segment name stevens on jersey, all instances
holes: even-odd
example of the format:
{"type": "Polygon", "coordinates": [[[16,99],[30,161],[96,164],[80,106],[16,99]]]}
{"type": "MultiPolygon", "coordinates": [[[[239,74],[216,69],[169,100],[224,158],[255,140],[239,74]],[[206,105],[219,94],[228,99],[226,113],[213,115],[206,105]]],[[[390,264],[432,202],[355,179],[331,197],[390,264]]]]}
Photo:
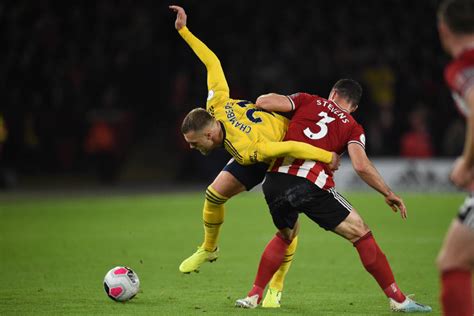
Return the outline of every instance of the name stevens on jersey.
{"type": "Polygon", "coordinates": [[[342,123],[348,123],[349,121],[349,120],[344,112],[340,109],[333,106],[330,102],[324,101],[318,99],[316,102],[318,106],[322,106],[327,108],[330,112],[335,114],[340,120],[341,118],[342,123]]]}
{"type": "Polygon", "coordinates": [[[231,104],[227,103],[225,106],[225,110],[227,117],[228,120],[232,125],[240,130],[245,133],[250,133],[252,129],[252,127],[242,123],[238,121],[235,115],[233,108],[231,104]]]}

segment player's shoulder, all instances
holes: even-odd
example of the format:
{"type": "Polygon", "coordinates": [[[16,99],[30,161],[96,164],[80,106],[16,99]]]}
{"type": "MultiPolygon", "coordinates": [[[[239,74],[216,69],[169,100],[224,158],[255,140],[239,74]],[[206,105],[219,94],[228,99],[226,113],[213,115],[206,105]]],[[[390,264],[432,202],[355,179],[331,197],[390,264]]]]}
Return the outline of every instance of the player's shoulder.
{"type": "Polygon", "coordinates": [[[474,79],[474,48],[464,52],[458,57],[446,66],[444,74],[446,81],[450,88],[456,91],[462,91],[465,84],[474,79]]]}
{"type": "Polygon", "coordinates": [[[293,99],[300,98],[305,98],[312,99],[319,98],[319,96],[317,95],[312,94],[305,92],[298,92],[288,95],[289,97],[293,99]]]}
{"type": "Polygon", "coordinates": [[[357,121],[354,117],[351,116],[354,123],[353,123],[355,128],[359,129],[364,130],[363,125],[358,122],[357,121]]]}
{"type": "Polygon", "coordinates": [[[317,95],[312,94],[304,92],[298,92],[288,96],[292,105],[293,110],[296,110],[300,108],[305,108],[309,105],[318,103],[318,100],[323,99],[317,95]]]}
{"type": "Polygon", "coordinates": [[[349,115],[351,119],[354,123],[354,124],[362,127],[362,124],[358,122],[358,121],[354,116],[354,114],[357,114],[357,112],[351,112],[353,113],[349,113],[349,115]]]}
{"type": "Polygon", "coordinates": [[[344,111],[344,114],[338,114],[338,115],[342,120],[343,126],[347,126],[348,129],[352,130],[354,129],[363,131],[364,129],[363,127],[352,114],[354,114],[346,111],[344,111]]]}

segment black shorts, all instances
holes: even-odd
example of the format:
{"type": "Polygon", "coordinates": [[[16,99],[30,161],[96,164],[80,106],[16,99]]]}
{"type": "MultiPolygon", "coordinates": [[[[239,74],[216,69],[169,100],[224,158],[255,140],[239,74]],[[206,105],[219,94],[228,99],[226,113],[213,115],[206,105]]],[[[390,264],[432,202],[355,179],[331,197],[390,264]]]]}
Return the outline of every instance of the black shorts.
{"type": "Polygon", "coordinates": [[[258,163],[250,165],[243,166],[238,163],[232,158],[223,169],[222,171],[226,171],[230,173],[245,186],[246,190],[249,191],[258,184],[262,182],[265,176],[266,172],[268,168],[268,164],[262,163],[258,163]]]}
{"type": "Polygon", "coordinates": [[[292,175],[279,173],[267,173],[265,181],[263,184],[263,191],[275,225],[278,229],[289,228],[293,229],[298,217],[298,213],[303,213],[320,226],[327,230],[332,230],[340,224],[350,213],[352,206],[338,193],[333,189],[327,191],[320,188],[308,180],[304,178],[292,175]]]}
{"type": "Polygon", "coordinates": [[[459,210],[458,217],[461,222],[462,223],[468,227],[472,229],[474,229],[474,195],[470,194],[465,200],[462,206],[461,206],[459,210]]]}

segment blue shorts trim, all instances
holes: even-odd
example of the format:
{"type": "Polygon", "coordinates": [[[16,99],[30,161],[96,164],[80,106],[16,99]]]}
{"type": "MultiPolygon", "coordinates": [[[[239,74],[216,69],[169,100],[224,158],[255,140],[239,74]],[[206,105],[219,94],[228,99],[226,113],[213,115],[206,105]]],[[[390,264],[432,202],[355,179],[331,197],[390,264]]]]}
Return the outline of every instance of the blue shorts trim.
{"type": "Polygon", "coordinates": [[[262,163],[258,163],[250,165],[243,166],[238,163],[232,158],[223,169],[222,171],[226,171],[232,174],[238,181],[244,185],[247,191],[251,190],[255,186],[263,181],[265,175],[268,168],[268,164],[262,163]]]}

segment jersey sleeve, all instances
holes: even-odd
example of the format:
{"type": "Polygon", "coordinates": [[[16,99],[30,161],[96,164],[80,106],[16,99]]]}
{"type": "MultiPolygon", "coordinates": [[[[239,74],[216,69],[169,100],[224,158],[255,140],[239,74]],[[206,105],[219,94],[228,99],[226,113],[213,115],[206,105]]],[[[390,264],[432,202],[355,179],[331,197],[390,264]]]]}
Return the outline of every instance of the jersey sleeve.
{"type": "Polygon", "coordinates": [[[205,65],[207,70],[207,82],[208,88],[207,109],[218,104],[222,104],[221,99],[229,99],[229,88],[220,62],[218,58],[207,46],[191,33],[187,27],[183,27],[178,31],[180,35],[187,43],[198,57],[205,65]]]}
{"type": "Polygon", "coordinates": [[[291,95],[287,96],[291,103],[292,107],[292,111],[296,110],[303,104],[307,102],[311,97],[311,95],[306,93],[299,92],[291,95]]]}
{"type": "Polygon", "coordinates": [[[348,142],[347,144],[354,143],[355,143],[361,146],[365,149],[365,145],[366,141],[365,134],[363,127],[360,124],[356,123],[355,123],[354,127],[351,129],[348,142]]]}
{"type": "Polygon", "coordinates": [[[330,163],[332,160],[332,153],[323,149],[311,145],[306,143],[294,141],[285,141],[283,142],[264,142],[256,144],[256,152],[254,155],[254,161],[267,162],[273,158],[284,157],[288,156],[297,159],[301,159],[319,161],[325,163],[330,163]]]}
{"type": "Polygon", "coordinates": [[[462,98],[466,98],[469,91],[474,88],[474,64],[465,64],[460,61],[455,61],[446,68],[445,74],[445,78],[448,85],[452,90],[457,92],[462,98]]]}

